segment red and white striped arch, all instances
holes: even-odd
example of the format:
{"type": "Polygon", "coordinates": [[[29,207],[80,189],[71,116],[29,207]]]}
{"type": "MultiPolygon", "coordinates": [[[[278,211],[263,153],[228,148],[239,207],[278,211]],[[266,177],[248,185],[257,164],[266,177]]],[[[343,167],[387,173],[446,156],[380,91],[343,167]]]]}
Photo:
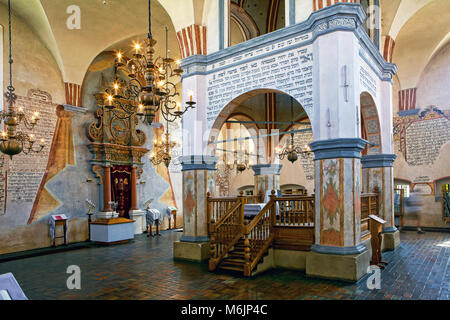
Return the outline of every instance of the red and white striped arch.
{"type": "Polygon", "coordinates": [[[207,55],[207,30],[206,26],[202,26],[194,24],[183,29],[177,32],[177,36],[181,54],[182,59],[186,58],[192,55],[207,55]]]}
{"type": "Polygon", "coordinates": [[[357,0],[311,0],[313,1],[313,5],[314,11],[316,11],[332,5],[338,3],[358,3],[361,1],[357,0]]]}

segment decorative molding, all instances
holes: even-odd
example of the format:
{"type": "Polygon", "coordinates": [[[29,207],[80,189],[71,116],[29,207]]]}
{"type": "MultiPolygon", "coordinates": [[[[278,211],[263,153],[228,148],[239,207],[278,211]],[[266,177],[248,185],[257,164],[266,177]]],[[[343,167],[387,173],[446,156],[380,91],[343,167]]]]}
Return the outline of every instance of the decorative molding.
{"type": "Polygon", "coordinates": [[[98,185],[103,185],[103,175],[104,171],[102,166],[98,165],[93,165],[92,168],[92,172],[97,176],[95,177],[99,180],[98,185]]]}
{"type": "Polygon", "coordinates": [[[367,249],[365,245],[361,244],[357,245],[358,246],[345,247],[341,247],[329,246],[313,244],[315,245],[311,246],[311,251],[322,254],[343,255],[358,255],[366,251],[367,249]]]}
{"type": "Polygon", "coordinates": [[[87,108],[64,104],[63,106],[66,111],[68,111],[76,113],[86,114],[88,110],[87,109],[87,108]]]}
{"type": "Polygon", "coordinates": [[[209,242],[210,240],[208,236],[190,236],[182,235],[182,236],[180,239],[181,242],[190,242],[194,243],[209,242]]]}
{"type": "Polygon", "coordinates": [[[395,161],[397,157],[395,154],[377,154],[375,155],[371,155],[363,156],[361,159],[362,168],[364,169],[369,168],[393,167],[395,161]]]}
{"type": "Polygon", "coordinates": [[[360,5],[355,3],[340,3],[322,10],[313,12],[307,20],[297,24],[283,28],[236,45],[213,53],[203,57],[191,56],[183,60],[182,67],[185,72],[182,79],[196,75],[205,75],[217,72],[227,68],[261,59],[267,56],[271,56],[294,49],[307,46],[313,43],[319,36],[337,31],[348,31],[353,32],[359,41],[362,47],[367,53],[374,66],[372,66],[380,80],[385,81],[391,81],[394,75],[397,71],[397,66],[393,64],[386,62],[380,52],[373,43],[370,38],[361,26],[365,20],[366,16],[360,5]],[[270,51],[257,55],[252,52],[265,47],[273,48],[270,51]]]}
{"type": "Polygon", "coordinates": [[[192,155],[190,156],[182,156],[178,158],[180,163],[182,166],[182,171],[207,170],[214,171],[216,170],[216,165],[219,159],[219,158],[215,156],[197,155],[192,155]]]}
{"type": "Polygon", "coordinates": [[[259,164],[261,165],[256,165],[252,166],[253,171],[255,176],[268,175],[280,175],[281,170],[283,166],[284,165],[278,164],[259,164]]]}
{"type": "Polygon", "coordinates": [[[332,139],[328,140],[316,141],[310,144],[310,148],[315,154],[315,161],[320,160],[329,159],[352,158],[361,158],[361,152],[367,144],[367,141],[359,138],[342,138],[338,139],[332,139]]]}

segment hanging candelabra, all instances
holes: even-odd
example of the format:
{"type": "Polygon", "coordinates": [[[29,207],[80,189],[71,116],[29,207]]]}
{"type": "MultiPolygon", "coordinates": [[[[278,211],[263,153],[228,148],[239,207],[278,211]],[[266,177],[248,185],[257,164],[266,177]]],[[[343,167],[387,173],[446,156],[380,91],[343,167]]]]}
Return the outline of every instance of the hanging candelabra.
{"type": "Polygon", "coordinates": [[[27,117],[24,111],[20,106],[17,111],[15,106],[17,98],[13,84],[12,75],[12,66],[13,62],[12,55],[11,7],[10,0],[8,0],[9,28],[9,83],[5,97],[7,104],[7,110],[0,113],[0,116],[6,128],[6,130],[2,132],[0,139],[0,152],[10,156],[10,158],[21,153],[28,154],[41,152],[45,144],[45,142],[42,138],[38,147],[33,134],[28,135],[23,132],[18,130],[18,126],[23,124],[28,130],[33,130],[39,119],[39,113],[35,111],[30,121],[27,117]]]}
{"type": "MultiPolygon", "coordinates": [[[[243,149],[242,138],[242,123],[240,126],[239,150],[239,152],[237,147],[235,144],[235,149],[233,152],[233,160],[232,162],[228,162],[224,158],[224,163],[227,169],[230,170],[236,170],[237,175],[238,174],[243,172],[251,167],[250,160],[250,154],[248,150],[244,151],[243,149]]],[[[229,152],[226,149],[225,152],[229,152]]]]}
{"type": "Polygon", "coordinates": [[[152,36],[151,21],[151,2],[148,0],[148,35],[145,41],[145,54],[140,53],[142,49],[139,43],[134,44],[135,52],[130,59],[118,51],[115,60],[115,68],[120,71],[126,74],[128,80],[121,80],[117,76],[112,89],[106,90],[105,103],[111,110],[117,108],[123,116],[130,117],[136,114],[142,119],[144,123],[151,125],[154,121],[156,115],[159,111],[166,121],[171,122],[181,118],[189,109],[194,108],[196,104],[193,100],[193,94],[189,93],[189,101],[186,102],[187,105],[183,111],[181,104],[177,103],[175,99],[179,94],[176,88],[176,84],[169,79],[175,77],[181,77],[183,71],[180,67],[180,62],[176,61],[169,57],[168,42],[168,30],[166,27],[166,54],[164,58],[160,57],[155,57],[155,46],[157,42],[152,36]],[[133,101],[131,104],[125,101],[133,101]]]}
{"type": "MultiPolygon", "coordinates": [[[[281,161],[285,158],[287,158],[290,162],[295,163],[298,159],[300,154],[307,154],[311,152],[311,151],[308,145],[307,145],[303,148],[300,147],[295,145],[294,133],[292,132],[290,135],[290,139],[286,147],[281,150],[278,151],[278,157],[281,161]]],[[[292,125],[294,125],[293,104],[293,99],[291,96],[291,115],[292,125]]]]}
{"type": "Polygon", "coordinates": [[[173,157],[173,148],[175,148],[177,144],[176,142],[170,141],[170,135],[168,127],[168,121],[167,123],[165,137],[165,141],[159,141],[156,139],[154,140],[153,151],[150,157],[150,161],[156,166],[162,163],[164,163],[166,167],[170,167],[169,166],[173,157]]]}

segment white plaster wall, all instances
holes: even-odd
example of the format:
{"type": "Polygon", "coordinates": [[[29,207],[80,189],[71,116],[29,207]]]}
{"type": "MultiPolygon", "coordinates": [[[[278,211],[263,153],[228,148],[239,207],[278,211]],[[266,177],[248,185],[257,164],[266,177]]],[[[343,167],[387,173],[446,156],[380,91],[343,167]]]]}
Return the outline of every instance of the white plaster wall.
{"type": "Polygon", "coordinates": [[[430,105],[434,105],[442,110],[450,110],[450,92],[448,85],[450,82],[450,42],[448,42],[442,49],[438,51],[429,63],[421,76],[417,89],[417,106],[420,108],[428,107],[430,105]]]}

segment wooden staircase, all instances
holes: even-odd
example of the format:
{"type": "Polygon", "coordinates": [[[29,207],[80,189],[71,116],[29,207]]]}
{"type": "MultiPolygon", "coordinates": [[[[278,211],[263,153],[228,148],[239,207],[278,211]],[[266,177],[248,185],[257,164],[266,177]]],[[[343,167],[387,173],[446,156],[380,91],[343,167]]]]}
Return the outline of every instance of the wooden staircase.
{"type": "MultiPolygon", "coordinates": [[[[228,253],[227,255],[218,266],[217,269],[227,271],[237,272],[244,275],[246,261],[245,260],[245,240],[243,236],[228,253]]],[[[268,254],[269,247],[264,253],[262,257],[256,264],[255,270],[258,264],[260,264],[268,254]]]]}
{"type": "Polygon", "coordinates": [[[233,248],[222,261],[217,268],[221,270],[225,270],[236,271],[242,273],[244,272],[245,258],[245,251],[244,238],[240,238],[239,240],[233,248]]]}
{"type": "Polygon", "coordinates": [[[240,273],[247,277],[262,272],[271,266],[271,259],[264,261],[266,256],[272,254],[270,249],[275,245],[277,234],[281,234],[281,240],[285,234],[279,231],[284,229],[309,231],[314,228],[313,221],[314,197],[297,196],[290,196],[276,197],[273,190],[270,200],[258,214],[249,221],[244,219],[244,206],[249,199],[242,195],[235,198],[213,198],[208,195],[207,204],[207,211],[209,224],[208,231],[210,242],[210,251],[209,270],[213,271],[217,269],[240,273]]]}

